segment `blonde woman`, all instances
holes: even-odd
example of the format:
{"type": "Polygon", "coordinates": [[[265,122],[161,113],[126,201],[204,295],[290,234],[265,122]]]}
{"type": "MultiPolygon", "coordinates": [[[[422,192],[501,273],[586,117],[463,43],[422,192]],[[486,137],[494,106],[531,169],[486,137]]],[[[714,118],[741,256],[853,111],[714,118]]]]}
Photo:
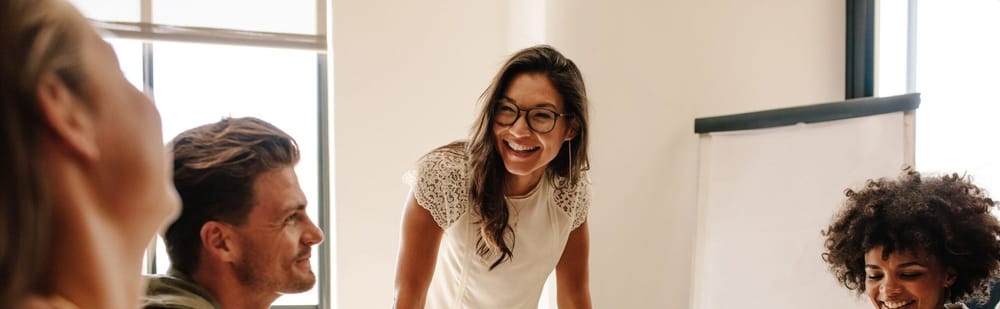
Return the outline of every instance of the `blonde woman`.
{"type": "Polygon", "coordinates": [[[179,202],[172,184],[162,137],[159,115],[151,101],[127,82],[118,66],[115,54],[76,9],[62,0],[0,0],[0,125],[0,308],[136,308],[144,285],[140,273],[144,247],[157,230],[177,211],[179,202]]]}

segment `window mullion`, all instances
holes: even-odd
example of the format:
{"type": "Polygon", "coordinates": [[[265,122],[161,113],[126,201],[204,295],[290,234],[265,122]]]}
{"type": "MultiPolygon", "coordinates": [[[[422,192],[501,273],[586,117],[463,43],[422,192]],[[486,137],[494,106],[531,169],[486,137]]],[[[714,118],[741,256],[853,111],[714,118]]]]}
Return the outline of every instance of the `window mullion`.
{"type": "Polygon", "coordinates": [[[912,93],[916,92],[917,69],[916,67],[917,45],[917,0],[908,0],[907,11],[907,51],[906,55],[907,59],[906,66],[906,93],[912,93]]]}
{"type": "MultiPolygon", "coordinates": [[[[152,44],[144,41],[142,50],[143,82],[143,93],[155,102],[153,91],[153,66],[152,57],[153,49],[152,44]]],[[[146,250],[147,262],[147,267],[146,272],[150,274],[157,274],[157,249],[158,236],[154,236],[146,250]]],[[[152,22],[152,0],[140,0],[140,21],[144,23],[152,22]]]]}

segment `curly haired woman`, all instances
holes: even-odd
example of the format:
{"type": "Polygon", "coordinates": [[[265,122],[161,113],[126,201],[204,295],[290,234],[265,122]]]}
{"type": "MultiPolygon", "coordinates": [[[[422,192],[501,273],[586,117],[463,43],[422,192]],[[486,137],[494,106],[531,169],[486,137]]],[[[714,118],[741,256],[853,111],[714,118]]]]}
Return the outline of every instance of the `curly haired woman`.
{"type": "Polygon", "coordinates": [[[824,259],[840,283],[850,290],[866,294],[876,309],[966,308],[962,301],[983,300],[989,295],[989,283],[1000,271],[1000,223],[989,211],[998,205],[989,198],[984,190],[971,183],[969,177],[954,174],[937,177],[923,177],[916,171],[908,170],[897,179],[869,180],[862,190],[846,190],[847,200],[843,209],[823,233],[826,237],[824,259]]]}

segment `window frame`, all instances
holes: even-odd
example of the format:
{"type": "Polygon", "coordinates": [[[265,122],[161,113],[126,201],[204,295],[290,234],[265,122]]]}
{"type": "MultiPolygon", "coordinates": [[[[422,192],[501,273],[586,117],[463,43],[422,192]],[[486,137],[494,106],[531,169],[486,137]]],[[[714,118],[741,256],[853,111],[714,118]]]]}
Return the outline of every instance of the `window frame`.
{"type": "MultiPolygon", "coordinates": [[[[317,222],[326,240],[319,245],[317,283],[317,303],[313,305],[275,305],[270,308],[285,309],[327,309],[333,307],[331,285],[336,281],[332,272],[330,248],[331,244],[331,227],[333,194],[332,189],[332,170],[331,159],[332,127],[330,123],[332,110],[329,105],[329,75],[327,34],[328,0],[315,0],[316,10],[316,34],[312,35],[198,27],[187,27],[157,24],[153,23],[153,0],[140,0],[140,22],[120,22],[90,19],[92,25],[106,37],[137,40],[142,41],[142,70],[143,92],[155,100],[153,75],[154,65],[154,42],[172,42],[197,43],[306,50],[316,52],[317,78],[317,152],[318,218],[317,222]]],[[[146,273],[156,273],[157,256],[156,252],[157,240],[155,236],[146,249],[146,273]]]]}

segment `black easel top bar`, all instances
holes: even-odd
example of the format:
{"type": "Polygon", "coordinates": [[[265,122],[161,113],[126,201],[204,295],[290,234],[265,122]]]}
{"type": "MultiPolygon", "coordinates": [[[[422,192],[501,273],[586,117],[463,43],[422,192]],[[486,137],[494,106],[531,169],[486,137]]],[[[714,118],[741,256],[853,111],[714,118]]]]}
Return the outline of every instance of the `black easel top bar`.
{"type": "Polygon", "coordinates": [[[920,101],[919,92],[888,97],[873,97],[853,99],[845,101],[769,110],[721,116],[699,118],[695,119],[695,133],[706,133],[767,128],[774,127],[792,125],[799,123],[812,123],[853,118],[896,112],[914,110],[919,107],[920,101]]]}

